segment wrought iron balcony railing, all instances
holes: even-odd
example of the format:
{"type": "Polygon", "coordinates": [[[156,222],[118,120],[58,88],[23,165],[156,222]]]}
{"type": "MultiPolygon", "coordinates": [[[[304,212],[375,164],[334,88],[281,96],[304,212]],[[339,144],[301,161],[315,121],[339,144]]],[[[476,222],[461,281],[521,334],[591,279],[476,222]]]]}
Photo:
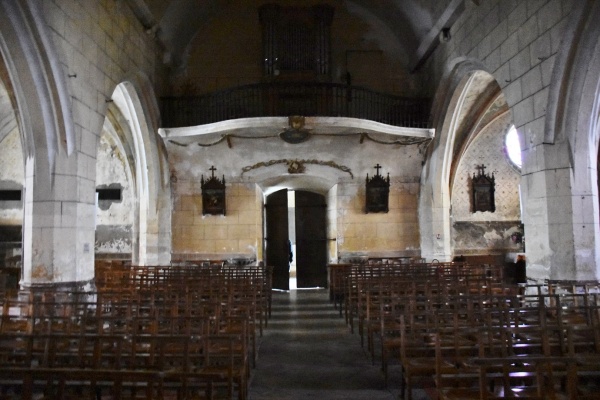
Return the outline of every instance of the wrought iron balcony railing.
{"type": "Polygon", "coordinates": [[[332,83],[265,83],[248,85],[194,97],[163,97],[160,104],[163,124],[163,128],[171,128],[193,126],[240,118],[299,115],[309,116],[351,117],[370,120],[396,126],[419,128],[427,128],[428,124],[430,103],[428,99],[414,99],[379,93],[364,88],[332,83]]]}

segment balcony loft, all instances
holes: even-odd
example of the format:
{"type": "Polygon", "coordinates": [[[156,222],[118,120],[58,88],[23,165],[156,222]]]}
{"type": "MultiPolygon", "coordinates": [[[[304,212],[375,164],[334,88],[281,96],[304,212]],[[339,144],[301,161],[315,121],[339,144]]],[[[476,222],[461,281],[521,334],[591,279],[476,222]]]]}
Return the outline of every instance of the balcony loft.
{"type": "Polygon", "coordinates": [[[373,121],[393,126],[409,128],[427,128],[429,123],[430,99],[418,98],[408,98],[375,92],[361,87],[331,83],[309,82],[277,82],[252,84],[198,96],[162,97],[160,103],[163,128],[181,128],[209,124],[234,119],[264,117],[285,117],[295,115],[310,117],[346,117],[373,121]]]}

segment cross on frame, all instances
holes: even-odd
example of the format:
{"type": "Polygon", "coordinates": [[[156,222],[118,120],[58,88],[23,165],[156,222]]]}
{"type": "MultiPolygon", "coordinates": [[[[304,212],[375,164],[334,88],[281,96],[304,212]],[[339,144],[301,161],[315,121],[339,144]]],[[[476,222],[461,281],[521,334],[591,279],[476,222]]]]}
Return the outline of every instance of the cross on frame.
{"type": "Polygon", "coordinates": [[[366,188],[366,200],[365,211],[366,213],[375,212],[389,212],[389,172],[386,180],[380,175],[380,171],[383,167],[378,163],[373,168],[377,169],[377,174],[370,180],[367,173],[366,188]]]}
{"type": "Polygon", "coordinates": [[[225,179],[224,174],[222,181],[215,177],[215,171],[217,170],[213,165],[208,169],[211,171],[212,177],[205,181],[203,174],[201,178],[202,200],[202,215],[226,215],[226,194],[225,179]]]}
{"type": "Polygon", "coordinates": [[[476,169],[479,170],[479,176],[484,175],[485,171],[486,168],[484,164],[480,164],[482,165],[478,165],[477,164],[476,169]]]}
{"type": "Polygon", "coordinates": [[[382,165],[381,167],[379,163],[375,166],[374,167],[377,171],[377,175],[379,175],[379,171],[382,167],[382,165]]]}

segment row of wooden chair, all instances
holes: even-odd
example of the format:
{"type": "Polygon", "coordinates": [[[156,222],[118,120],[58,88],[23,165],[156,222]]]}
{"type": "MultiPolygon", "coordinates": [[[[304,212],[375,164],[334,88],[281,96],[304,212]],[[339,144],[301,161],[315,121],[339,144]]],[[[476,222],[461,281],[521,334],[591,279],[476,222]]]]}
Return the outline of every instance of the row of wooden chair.
{"type": "Polygon", "coordinates": [[[441,264],[435,264],[355,266],[349,270],[345,282],[344,304],[346,320],[354,332],[354,322],[358,321],[361,338],[363,337],[363,323],[371,307],[370,296],[377,291],[391,291],[396,295],[403,295],[410,292],[414,296],[430,298],[443,298],[451,294],[504,292],[505,288],[502,281],[500,268],[485,266],[471,266],[453,263],[441,264]]]}
{"type": "MultiPolygon", "coordinates": [[[[561,373],[556,376],[564,386],[550,392],[539,386],[537,392],[543,398],[554,398],[562,393],[571,397],[589,396],[591,379],[581,379],[586,376],[598,379],[600,373],[592,367],[597,359],[600,331],[597,290],[590,283],[587,290],[558,290],[558,285],[531,293],[530,288],[503,285],[500,269],[487,266],[443,265],[436,264],[413,266],[343,266],[330,268],[330,280],[337,272],[345,277],[338,280],[346,289],[336,284],[330,293],[336,307],[342,307],[342,301],[335,296],[343,296],[349,325],[353,330],[353,319],[357,318],[362,340],[367,339],[368,348],[374,358],[377,348],[381,348],[382,368],[387,377],[387,363],[391,357],[398,357],[402,368],[402,396],[411,397],[414,385],[418,380],[434,378],[441,395],[452,392],[445,385],[462,388],[445,398],[462,398],[456,393],[472,392],[473,398],[515,394],[513,390],[508,390],[513,377],[519,374],[533,382],[534,375],[548,380],[547,368],[563,366],[561,373]],[[502,335],[507,338],[505,351],[493,351],[491,345],[499,344],[502,335]],[[503,389],[494,391],[484,390],[493,381],[504,381],[503,389]],[[520,365],[511,365],[510,357],[521,357],[520,365]],[[538,376],[528,370],[532,364],[538,365],[538,376]],[[462,387],[475,384],[475,376],[481,387],[462,387]],[[592,354],[585,361],[581,358],[585,354],[592,354]],[[482,329],[495,331],[484,335],[482,329]],[[375,346],[376,339],[381,343],[379,347],[375,346]],[[467,363],[469,368],[458,368],[467,363]],[[483,337],[492,339],[484,343],[483,337]]],[[[522,390],[529,389],[523,384],[522,390]]]]}
{"type": "Polygon", "coordinates": [[[196,393],[211,397],[216,384],[227,384],[228,397],[232,396],[229,388],[237,384],[241,397],[245,397],[245,371],[239,371],[246,363],[235,358],[238,338],[221,334],[216,336],[162,335],[82,334],[60,333],[29,335],[22,333],[0,335],[2,370],[0,374],[2,378],[3,397],[11,393],[19,398],[30,399],[38,392],[44,393],[44,398],[79,398],[85,390],[90,398],[100,397],[105,390],[114,398],[166,398],[170,392],[171,398],[186,398],[196,393]]]}
{"type": "MultiPolygon", "coordinates": [[[[118,286],[108,270],[96,292],[60,294],[56,293],[32,293],[5,299],[0,326],[0,397],[12,391],[15,397],[30,398],[37,392],[46,392],[46,398],[81,397],[84,391],[91,399],[101,395],[101,391],[109,391],[114,398],[190,398],[201,395],[208,398],[221,394],[228,398],[246,398],[250,366],[256,362],[256,335],[267,324],[267,275],[271,269],[264,267],[221,268],[178,268],[147,267],[131,268],[128,276],[118,286]]],[[[124,278],[119,270],[116,275],[124,278]]]]}
{"type": "Polygon", "coordinates": [[[470,276],[484,276],[488,278],[493,278],[498,281],[503,280],[503,267],[490,265],[469,265],[465,263],[426,263],[422,262],[414,263],[405,263],[407,262],[396,263],[389,261],[384,263],[379,260],[373,263],[355,264],[351,263],[333,264],[328,265],[329,274],[330,292],[330,297],[336,306],[344,307],[353,283],[348,278],[359,275],[368,276],[382,275],[386,270],[388,274],[395,274],[409,278],[413,275],[415,278],[430,277],[442,277],[451,278],[455,276],[469,277],[470,276]]]}
{"type": "Polygon", "coordinates": [[[440,399],[468,399],[517,397],[535,399],[600,399],[598,391],[600,380],[600,329],[598,309],[596,304],[592,308],[595,315],[591,325],[579,325],[561,324],[559,319],[552,319],[545,323],[530,325],[484,325],[476,329],[455,328],[450,333],[450,337],[462,344],[453,348],[445,345],[443,331],[435,331],[436,349],[435,363],[436,367],[435,380],[440,399]],[[459,340],[455,338],[470,339],[470,343],[459,340]]]}
{"type": "Polygon", "coordinates": [[[96,264],[96,284],[99,290],[126,290],[130,288],[134,290],[146,287],[154,288],[166,281],[170,284],[176,282],[194,280],[199,284],[203,284],[202,291],[220,291],[221,285],[228,276],[243,274],[254,280],[254,284],[259,290],[259,294],[263,302],[262,306],[270,316],[272,299],[272,266],[259,265],[255,266],[244,266],[230,265],[223,261],[197,263],[189,262],[184,264],[169,266],[132,266],[128,263],[120,262],[102,262],[96,264]]]}
{"type": "MultiPolygon", "coordinates": [[[[427,299],[433,303],[441,301],[452,294],[501,292],[505,290],[497,283],[502,281],[502,268],[488,266],[471,266],[461,263],[410,264],[378,261],[372,264],[335,264],[329,266],[331,287],[330,295],[335,307],[339,307],[341,315],[344,308],[346,320],[352,332],[357,321],[362,345],[367,338],[368,349],[375,359],[375,349],[373,343],[374,336],[386,331],[381,325],[383,310],[379,307],[385,303],[384,296],[387,300],[406,298],[402,306],[417,308],[415,300],[427,299]]],[[[387,380],[387,353],[382,351],[382,366],[387,380]]],[[[389,343],[381,348],[386,349],[389,343]]]]}
{"type": "MultiPolygon", "coordinates": [[[[521,356],[521,362],[525,364],[530,356],[559,357],[569,357],[568,346],[570,342],[579,351],[600,353],[596,351],[600,342],[599,303],[597,295],[593,295],[587,310],[578,309],[590,319],[582,318],[580,324],[575,325],[558,310],[565,310],[564,306],[554,307],[547,306],[553,302],[552,297],[538,298],[538,307],[526,306],[527,300],[519,296],[507,296],[492,295],[485,303],[481,303],[479,299],[471,299],[467,296],[459,301],[467,307],[445,307],[428,311],[430,318],[420,317],[415,318],[411,313],[397,315],[404,323],[400,330],[400,359],[403,375],[403,385],[407,390],[409,398],[415,379],[427,379],[434,373],[432,365],[449,360],[454,369],[459,369],[456,361],[459,357],[466,358],[497,358],[505,356],[521,356]],[[436,334],[452,344],[449,349],[457,351],[450,356],[446,356],[441,360],[432,356],[432,344],[431,339],[436,334]],[[499,343],[506,343],[506,347],[502,351],[493,349],[499,343]],[[479,305],[484,304],[484,307],[468,307],[472,304],[479,305]],[[484,333],[484,330],[495,331],[495,334],[484,333]],[[574,335],[567,337],[570,328],[574,335]],[[498,339],[503,334],[504,340],[498,339]],[[480,341],[488,338],[487,342],[480,341]]],[[[576,386],[577,390],[584,390],[586,385],[576,386]]],[[[579,373],[589,373],[582,367],[579,373]]],[[[569,360],[559,360],[557,362],[564,363],[569,360]]],[[[391,334],[398,335],[398,331],[391,334]]]]}

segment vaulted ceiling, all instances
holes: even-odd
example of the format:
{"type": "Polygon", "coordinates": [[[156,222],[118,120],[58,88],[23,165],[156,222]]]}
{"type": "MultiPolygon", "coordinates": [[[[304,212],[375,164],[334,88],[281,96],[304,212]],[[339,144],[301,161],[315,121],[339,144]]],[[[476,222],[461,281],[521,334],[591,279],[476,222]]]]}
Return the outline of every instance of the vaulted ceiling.
{"type": "Polygon", "coordinates": [[[140,21],[149,32],[155,34],[165,48],[165,54],[175,62],[184,58],[187,47],[203,25],[215,18],[226,18],[228,13],[240,8],[248,7],[249,3],[260,5],[271,2],[283,5],[305,6],[314,4],[329,3],[341,4],[349,11],[362,18],[368,23],[385,26],[405,52],[413,57],[412,65],[417,68],[420,60],[437,44],[439,33],[443,29],[450,28],[465,8],[465,3],[472,0],[304,0],[280,0],[274,1],[262,0],[126,0],[140,21]]]}

